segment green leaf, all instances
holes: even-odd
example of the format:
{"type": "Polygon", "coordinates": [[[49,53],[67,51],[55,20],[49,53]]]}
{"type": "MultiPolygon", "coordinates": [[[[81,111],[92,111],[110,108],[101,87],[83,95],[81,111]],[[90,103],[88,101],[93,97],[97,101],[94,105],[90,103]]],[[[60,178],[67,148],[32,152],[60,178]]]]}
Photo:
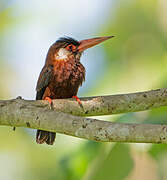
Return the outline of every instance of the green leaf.
{"type": "Polygon", "coordinates": [[[133,162],[132,158],[130,154],[129,146],[126,144],[122,144],[116,143],[118,144],[115,144],[109,153],[106,158],[105,158],[98,164],[98,168],[94,168],[96,169],[96,172],[93,173],[93,177],[89,177],[88,179],[95,180],[103,180],[101,179],[110,180],[122,180],[126,177],[127,177],[130,172],[132,171],[133,167],[133,162]]]}
{"type": "Polygon", "coordinates": [[[165,153],[167,153],[167,144],[156,144],[152,145],[152,146],[149,151],[149,154],[154,158],[157,160],[161,157],[160,156],[164,154],[165,153]]]}

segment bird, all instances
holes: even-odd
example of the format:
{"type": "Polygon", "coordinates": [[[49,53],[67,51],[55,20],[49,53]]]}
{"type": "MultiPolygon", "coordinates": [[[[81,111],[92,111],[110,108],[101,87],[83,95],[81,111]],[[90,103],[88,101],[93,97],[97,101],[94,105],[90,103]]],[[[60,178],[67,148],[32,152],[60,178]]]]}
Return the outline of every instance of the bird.
{"type": "MultiPolygon", "coordinates": [[[[59,38],[56,42],[51,45],[48,51],[46,58],[45,63],[41,71],[37,82],[36,89],[36,100],[47,100],[52,105],[52,99],[56,99],[75,98],[81,106],[82,105],[81,100],[77,97],[77,93],[79,88],[85,80],[85,67],[81,64],[80,59],[82,54],[85,50],[98,44],[115,36],[104,36],[102,37],[97,37],[83,40],[79,41],[73,38],[69,37],[63,37],[59,38]]],[[[37,130],[36,137],[36,141],[39,145],[45,143],[49,145],[53,145],[56,137],[56,133],[42,130],[37,130]]]]}

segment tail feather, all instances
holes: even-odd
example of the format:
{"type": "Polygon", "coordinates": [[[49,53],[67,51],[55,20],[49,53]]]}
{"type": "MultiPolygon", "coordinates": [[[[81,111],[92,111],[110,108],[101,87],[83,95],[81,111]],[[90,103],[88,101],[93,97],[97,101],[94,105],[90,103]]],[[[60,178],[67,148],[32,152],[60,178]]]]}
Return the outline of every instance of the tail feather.
{"type": "Polygon", "coordinates": [[[52,132],[45,131],[41,130],[37,130],[36,137],[36,141],[38,144],[42,144],[45,143],[49,145],[53,145],[54,142],[56,137],[56,133],[52,132]]]}

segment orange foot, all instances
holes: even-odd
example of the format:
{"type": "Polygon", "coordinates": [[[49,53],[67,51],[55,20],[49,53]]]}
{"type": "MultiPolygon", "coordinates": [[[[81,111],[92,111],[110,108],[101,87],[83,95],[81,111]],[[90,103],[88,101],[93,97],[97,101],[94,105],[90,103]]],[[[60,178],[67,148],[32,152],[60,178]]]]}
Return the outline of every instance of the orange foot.
{"type": "Polygon", "coordinates": [[[82,109],[83,107],[81,100],[76,96],[72,96],[72,98],[75,98],[78,103],[79,104],[82,109]]]}
{"type": "Polygon", "coordinates": [[[49,97],[45,97],[44,100],[48,101],[51,106],[52,109],[52,99],[49,97]]]}

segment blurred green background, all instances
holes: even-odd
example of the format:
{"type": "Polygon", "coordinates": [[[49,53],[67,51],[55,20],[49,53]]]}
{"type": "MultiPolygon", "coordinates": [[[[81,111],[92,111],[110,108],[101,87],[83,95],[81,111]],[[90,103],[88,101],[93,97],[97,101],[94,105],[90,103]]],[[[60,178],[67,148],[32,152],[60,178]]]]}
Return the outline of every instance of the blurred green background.
{"type": "MultiPolygon", "coordinates": [[[[166,9],[167,5],[167,1],[163,0],[121,0],[113,1],[105,0],[101,1],[91,0],[79,0],[63,1],[50,0],[46,1],[34,0],[27,1],[23,0],[0,0],[0,99],[7,99],[14,98],[20,95],[26,99],[35,99],[35,87],[39,73],[43,65],[48,48],[54,42],[61,36],[70,36],[79,40],[96,36],[115,35],[113,39],[86,51],[83,55],[81,60],[87,71],[86,81],[79,91],[79,96],[91,96],[134,92],[166,87],[167,83],[167,13],[166,9]]],[[[55,146],[39,145],[35,144],[35,131],[18,127],[14,133],[11,127],[1,127],[0,134],[0,179],[11,180],[36,180],[40,179],[57,180],[99,180],[103,179],[108,180],[167,180],[167,145],[104,143],[98,143],[58,134],[55,146]]],[[[110,116],[97,117],[100,119],[123,122],[140,123],[166,123],[167,112],[167,108],[160,108],[150,111],[110,116]]]]}

